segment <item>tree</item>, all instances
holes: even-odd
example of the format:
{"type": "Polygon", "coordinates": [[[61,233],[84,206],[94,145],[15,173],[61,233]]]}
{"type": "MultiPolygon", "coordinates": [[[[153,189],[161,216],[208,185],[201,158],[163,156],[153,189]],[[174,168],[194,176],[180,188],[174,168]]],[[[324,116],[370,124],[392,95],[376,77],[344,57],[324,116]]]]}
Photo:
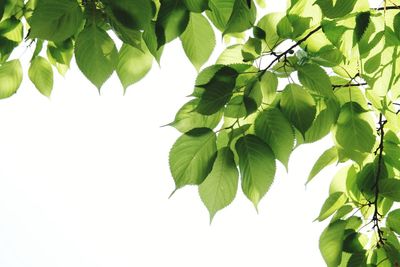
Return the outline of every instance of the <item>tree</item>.
{"type": "Polygon", "coordinates": [[[217,212],[231,203],[235,197],[240,179],[242,191],[256,208],[274,180],[276,161],[280,162],[287,168],[291,152],[300,145],[316,141],[328,135],[333,137],[333,146],[323,153],[315,164],[307,180],[311,182],[323,168],[336,162],[343,165],[331,182],[330,192],[316,221],[330,220],[320,239],[320,249],[327,266],[398,266],[400,262],[400,210],[395,202],[400,202],[400,121],[398,117],[400,89],[398,63],[400,40],[400,3],[396,0],[384,1],[383,6],[370,6],[367,0],[290,0],[286,13],[268,13],[257,21],[257,13],[264,1],[240,0],[143,0],[120,1],[98,0],[29,0],[1,0],[0,5],[0,98],[10,97],[17,91],[23,78],[21,65],[18,59],[13,59],[12,52],[21,44],[36,45],[28,71],[29,79],[43,95],[50,96],[53,85],[53,68],[64,75],[73,56],[82,72],[99,90],[112,73],[116,71],[125,89],[145,76],[152,66],[153,58],[160,62],[164,45],[179,37],[185,53],[199,72],[190,101],[180,108],[172,125],[183,134],[171,148],[169,162],[177,190],[187,185],[198,185],[200,197],[209,211],[211,220],[217,212]],[[225,40],[233,42],[219,57],[216,64],[202,69],[215,47],[215,29],[219,30],[225,40]],[[124,43],[119,50],[110,35],[112,31],[124,43]]]}

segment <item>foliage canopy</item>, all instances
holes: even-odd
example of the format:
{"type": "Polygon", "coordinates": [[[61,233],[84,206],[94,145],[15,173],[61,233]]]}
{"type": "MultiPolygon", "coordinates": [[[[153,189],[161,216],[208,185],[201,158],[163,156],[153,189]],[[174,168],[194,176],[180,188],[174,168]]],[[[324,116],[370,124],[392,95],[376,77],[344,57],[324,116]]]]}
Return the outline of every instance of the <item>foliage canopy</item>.
{"type": "Polygon", "coordinates": [[[289,0],[287,12],[259,14],[265,2],[249,0],[138,0],[122,1],[100,0],[0,0],[0,98],[7,98],[17,92],[23,78],[21,62],[11,54],[18,46],[27,44],[35,46],[27,75],[41,94],[50,96],[53,86],[53,68],[64,76],[74,55],[79,69],[99,89],[115,70],[124,89],[143,78],[152,67],[153,59],[159,62],[165,45],[178,37],[181,41],[184,52],[199,72],[190,101],[181,107],[171,125],[183,134],[171,148],[169,162],[177,190],[187,185],[198,185],[200,197],[209,211],[211,219],[234,200],[240,182],[243,193],[256,206],[269,189],[274,180],[277,160],[287,168],[291,152],[300,145],[317,141],[328,135],[333,136],[333,146],[323,153],[313,167],[307,181],[311,182],[327,165],[340,163],[341,168],[332,180],[328,196],[316,220],[331,220],[320,236],[320,249],[327,266],[400,266],[400,208],[400,121],[398,117],[400,92],[400,0],[383,1],[382,6],[371,7],[367,0],[289,0]],[[216,40],[216,32],[231,43],[222,53],[214,65],[202,68],[213,52],[216,40]],[[112,31],[124,44],[119,49],[110,36],[112,31]]]}

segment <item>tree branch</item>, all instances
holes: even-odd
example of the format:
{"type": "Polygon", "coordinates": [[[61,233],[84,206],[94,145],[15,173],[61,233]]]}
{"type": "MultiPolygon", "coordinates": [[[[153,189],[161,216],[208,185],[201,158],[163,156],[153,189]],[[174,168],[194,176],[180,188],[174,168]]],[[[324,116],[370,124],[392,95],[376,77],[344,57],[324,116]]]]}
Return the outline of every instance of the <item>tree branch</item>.
{"type": "Polygon", "coordinates": [[[377,233],[378,237],[377,245],[378,247],[385,244],[385,239],[383,236],[383,232],[381,229],[379,224],[382,216],[379,212],[378,210],[379,188],[379,181],[381,173],[381,168],[383,155],[384,141],[384,126],[386,122],[383,118],[382,112],[381,114],[380,112],[379,119],[379,125],[378,132],[380,136],[380,142],[375,154],[378,154],[378,163],[376,175],[375,179],[374,190],[375,197],[373,202],[370,204],[374,205],[374,213],[371,221],[373,222],[373,229],[375,229],[377,233]]]}
{"type": "Polygon", "coordinates": [[[352,87],[363,86],[368,85],[367,83],[363,82],[361,83],[353,83],[341,85],[332,84],[334,85],[332,85],[333,89],[345,87],[352,87]]]}
{"type": "Polygon", "coordinates": [[[262,70],[262,73],[266,72],[269,69],[283,57],[287,56],[287,54],[292,52],[294,48],[295,48],[300,45],[304,42],[311,36],[315,33],[322,29],[322,27],[321,25],[316,28],[308,33],[306,36],[299,40],[282,53],[278,55],[279,54],[274,53],[273,55],[277,56],[276,57],[266,68],[262,70]]]}

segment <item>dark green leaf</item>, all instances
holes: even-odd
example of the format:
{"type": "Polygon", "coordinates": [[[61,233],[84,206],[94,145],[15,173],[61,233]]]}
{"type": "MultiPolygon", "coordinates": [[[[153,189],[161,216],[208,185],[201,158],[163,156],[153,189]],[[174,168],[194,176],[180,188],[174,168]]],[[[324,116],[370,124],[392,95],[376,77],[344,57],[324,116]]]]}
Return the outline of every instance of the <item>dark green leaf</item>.
{"type": "Polygon", "coordinates": [[[389,228],[395,232],[400,235],[400,209],[397,209],[392,211],[388,214],[386,223],[389,228]]]}
{"type": "Polygon", "coordinates": [[[229,20],[235,3],[235,0],[209,0],[209,5],[210,11],[206,11],[206,13],[208,17],[217,29],[223,32],[224,31],[229,20]]]}
{"type": "Polygon", "coordinates": [[[294,135],[292,127],[289,122],[278,108],[269,108],[259,114],[255,122],[255,131],[256,135],[266,142],[270,146],[274,153],[277,159],[282,162],[285,167],[288,168],[289,157],[293,149],[294,145],[294,135]]]}
{"type": "Polygon", "coordinates": [[[362,12],[356,15],[356,24],[354,32],[355,40],[357,42],[359,42],[362,38],[367,29],[370,22],[370,12],[362,12]]]}
{"type": "Polygon", "coordinates": [[[142,30],[148,27],[151,21],[153,14],[151,3],[149,0],[142,0],[120,1],[113,1],[108,1],[110,10],[114,16],[112,17],[119,22],[119,27],[123,26],[127,29],[134,30],[142,30]]]}
{"type": "Polygon", "coordinates": [[[381,179],[383,180],[379,180],[379,193],[383,196],[397,202],[400,202],[400,180],[396,179],[381,179]]]}
{"type": "Polygon", "coordinates": [[[315,102],[311,95],[302,87],[296,84],[288,84],[282,93],[280,104],[281,108],[283,112],[289,120],[303,135],[310,127],[315,118],[316,110],[315,106],[315,102]]]}
{"type": "Polygon", "coordinates": [[[236,143],[236,148],[239,158],[239,166],[242,182],[242,189],[244,193],[253,203],[256,208],[259,202],[269,189],[274,179],[276,167],[275,164],[275,158],[273,153],[267,144],[265,144],[259,137],[252,135],[247,135],[240,138],[236,143]]]}
{"type": "Polygon", "coordinates": [[[209,8],[208,5],[208,0],[183,0],[185,5],[189,11],[193,12],[200,13],[204,11],[209,8]]]}
{"type": "Polygon", "coordinates": [[[185,30],[189,21],[189,12],[184,4],[182,0],[161,0],[161,7],[158,14],[156,25],[156,31],[158,48],[171,41],[181,35],[185,30]]]}
{"type": "Polygon", "coordinates": [[[59,41],[63,41],[75,34],[83,22],[83,14],[81,9],[76,0],[65,0],[61,1],[57,0],[40,0],[29,22],[31,27],[30,34],[30,38],[38,38],[57,42],[59,41]]]}
{"type": "Polygon", "coordinates": [[[215,113],[224,107],[231,97],[235,86],[236,80],[238,73],[235,69],[227,66],[224,66],[217,71],[209,82],[203,85],[198,85],[196,86],[201,87],[205,90],[201,97],[197,110],[200,113],[206,115],[210,115],[215,113]]]}
{"type": "Polygon", "coordinates": [[[75,53],[77,65],[86,77],[99,89],[112,74],[118,61],[118,52],[113,41],[105,31],[93,24],[90,24],[78,35],[75,46],[75,53]]]}
{"type": "Polygon", "coordinates": [[[256,8],[252,0],[250,7],[242,0],[235,0],[232,13],[228,21],[225,29],[223,34],[234,33],[242,32],[252,27],[254,24],[256,17],[256,8]]]}

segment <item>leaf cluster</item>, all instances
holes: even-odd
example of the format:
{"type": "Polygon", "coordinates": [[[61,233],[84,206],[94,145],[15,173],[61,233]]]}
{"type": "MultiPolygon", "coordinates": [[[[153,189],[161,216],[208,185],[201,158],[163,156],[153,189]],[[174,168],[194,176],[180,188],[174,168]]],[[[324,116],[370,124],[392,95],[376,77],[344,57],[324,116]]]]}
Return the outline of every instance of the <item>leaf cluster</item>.
{"type": "Polygon", "coordinates": [[[400,198],[400,122],[398,115],[400,92],[399,52],[400,42],[400,2],[385,0],[382,6],[370,7],[368,0],[289,0],[286,12],[259,14],[264,1],[242,0],[138,0],[122,1],[100,0],[2,0],[0,4],[0,98],[9,97],[17,92],[23,78],[21,62],[13,53],[18,46],[28,45],[34,47],[27,76],[43,95],[50,96],[53,86],[53,69],[65,76],[73,56],[82,72],[99,90],[115,70],[124,89],[140,80],[150,71],[154,58],[159,64],[165,45],[176,39],[180,39],[184,51],[198,73],[190,100],[179,109],[171,125],[182,133],[171,149],[169,157],[170,168],[177,190],[188,185],[197,185],[200,197],[209,211],[211,219],[234,200],[240,183],[241,190],[256,208],[273,183],[277,164],[283,164],[288,170],[290,156],[294,149],[303,144],[314,142],[331,135],[333,145],[321,155],[310,172],[307,183],[312,181],[327,165],[336,164],[341,168],[332,180],[328,196],[316,220],[330,220],[320,239],[320,249],[327,266],[398,266],[400,262],[400,212],[398,206],[400,198]],[[215,48],[216,32],[231,44],[220,54],[215,64],[203,68],[215,48]],[[116,39],[121,41],[123,45],[116,45],[116,39]]]}

